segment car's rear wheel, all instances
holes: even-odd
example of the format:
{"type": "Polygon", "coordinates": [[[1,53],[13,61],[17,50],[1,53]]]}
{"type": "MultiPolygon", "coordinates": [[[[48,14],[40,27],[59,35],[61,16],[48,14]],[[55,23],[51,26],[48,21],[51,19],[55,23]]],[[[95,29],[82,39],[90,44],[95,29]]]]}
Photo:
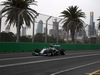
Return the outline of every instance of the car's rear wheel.
{"type": "Polygon", "coordinates": [[[32,55],[35,56],[39,56],[40,54],[40,50],[39,49],[35,49],[33,53],[32,51],[32,55]]]}
{"type": "Polygon", "coordinates": [[[61,49],[60,52],[61,55],[65,55],[65,50],[63,49],[61,49]]]}

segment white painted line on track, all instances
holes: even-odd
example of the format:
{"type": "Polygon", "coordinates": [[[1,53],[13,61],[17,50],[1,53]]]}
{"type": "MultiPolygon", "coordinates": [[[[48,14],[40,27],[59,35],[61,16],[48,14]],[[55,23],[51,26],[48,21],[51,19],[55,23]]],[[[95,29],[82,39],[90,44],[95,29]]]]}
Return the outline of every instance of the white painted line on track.
{"type": "MultiPolygon", "coordinates": [[[[11,60],[21,59],[34,58],[40,57],[42,56],[37,56],[33,57],[35,56],[32,56],[28,57],[22,57],[14,58],[10,58],[0,59],[0,61],[11,60]]],[[[67,53],[66,51],[66,55],[73,55],[76,54],[76,55],[80,54],[84,54],[93,53],[98,53],[96,52],[91,52],[79,53],[71,53],[67,54],[67,53]]]]}
{"type": "Polygon", "coordinates": [[[19,63],[11,64],[4,65],[0,65],[0,68],[4,67],[8,67],[21,65],[31,64],[38,63],[46,62],[51,61],[61,60],[66,59],[76,58],[83,57],[91,56],[100,55],[100,54],[90,54],[92,55],[87,55],[75,56],[67,57],[63,58],[65,57],[61,58],[58,58],[45,60],[34,61],[28,62],[19,63]]]}
{"type": "Polygon", "coordinates": [[[83,65],[72,68],[64,70],[50,74],[51,75],[55,75],[59,74],[73,70],[77,69],[88,66],[95,64],[100,63],[100,61],[96,61],[98,62],[95,62],[83,65]]]}
{"type": "MultiPolygon", "coordinates": [[[[77,53],[70,53],[67,55],[72,55],[77,54],[75,55],[82,54],[86,54],[90,53],[88,54],[95,53],[100,53],[100,51],[98,52],[89,52],[77,53]]],[[[67,53],[67,52],[66,51],[66,53],[67,53]]]]}
{"type": "Polygon", "coordinates": [[[12,58],[0,59],[0,61],[8,60],[12,60],[21,59],[33,58],[41,57],[39,56],[33,57],[35,56],[31,56],[29,57],[22,57],[16,58],[12,58]]]}

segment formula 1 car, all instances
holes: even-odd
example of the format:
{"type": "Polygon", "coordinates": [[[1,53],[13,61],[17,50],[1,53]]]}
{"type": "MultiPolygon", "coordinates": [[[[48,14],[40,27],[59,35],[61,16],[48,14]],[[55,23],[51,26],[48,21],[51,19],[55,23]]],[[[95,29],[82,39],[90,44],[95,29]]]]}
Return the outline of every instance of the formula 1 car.
{"type": "Polygon", "coordinates": [[[39,49],[35,49],[33,53],[32,51],[32,55],[39,56],[41,55],[46,56],[52,56],[61,55],[65,55],[65,50],[60,47],[62,46],[58,45],[52,45],[48,48],[44,48],[40,51],[39,49]],[[60,48],[60,49],[59,50],[59,48],[60,48]]]}

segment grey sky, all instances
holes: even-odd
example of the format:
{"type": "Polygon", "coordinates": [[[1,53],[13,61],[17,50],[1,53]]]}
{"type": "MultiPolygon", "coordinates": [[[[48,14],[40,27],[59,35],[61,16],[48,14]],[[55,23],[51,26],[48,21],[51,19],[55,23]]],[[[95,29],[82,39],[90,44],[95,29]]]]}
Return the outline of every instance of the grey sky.
{"type": "Polygon", "coordinates": [[[62,14],[59,14],[69,6],[75,5],[79,6],[79,10],[80,8],[84,13],[85,11],[86,17],[86,19],[83,19],[85,22],[89,24],[90,16],[90,12],[93,11],[94,13],[94,20],[97,24],[97,20],[100,15],[100,0],[35,0],[39,3],[36,4],[39,5],[32,8],[34,8],[40,13],[41,13],[54,16],[58,17],[58,16],[62,14]]]}
{"type": "MultiPolygon", "coordinates": [[[[86,23],[89,23],[90,13],[92,10],[94,13],[94,21],[96,22],[98,17],[100,16],[100,0],[35,0],[37,1],[37,5],[39,6],[33,6],[32,8],[36,10],[40,13],[50,15],[57,17],[62,14],[59,14],[69,6],[76,5],[80,7],[78,8],[83,10],[82,11],[86,13],[86,19],[83,21],[86,21],[86,23]]],[[[5,0],[0,0],[0,2],[4,1],[5,0]]]]}
{"type": "MultiPolygon", "coordinates": [[[[100,0],[35,0],[37,1],[37,5],[39,6],[30,6],[37,11],[37,12],[48,15],[58,17],[61,15],[60,13],[67,8],[69,7],[67,6],[77,5],[79,8],[80,9],[84,12],[85,12],[86,16],[86,19],[82,19],[86,22],[85,23],[89,24],[90,20],[90,12],[93,11],[94,13],[94,22],[96,22],[96,25],[98,23],[97,20],[99,18],[100,14],[100,0]]],[[[3,1],[5,0],[0,0],[0,3],[3,1]]],[[[1,9],[1,5],[0,7],[1,9]]]]}

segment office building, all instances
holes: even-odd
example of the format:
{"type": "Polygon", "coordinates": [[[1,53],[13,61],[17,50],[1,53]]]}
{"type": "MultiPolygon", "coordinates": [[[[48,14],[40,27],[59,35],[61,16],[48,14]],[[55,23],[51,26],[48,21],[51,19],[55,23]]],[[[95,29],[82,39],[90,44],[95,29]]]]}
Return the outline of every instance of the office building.
{"type": "Polygon", "coordinates": [[[66,31],[61,29],[59,29],[59,22],[58,24],[57,19],[55,19],[55,21],[53,23],[53,30],[52,28],[49,32],[49,34],[54,36],[56,39],[57,35],[60,39],[66,39],[66,31]]]}
{"type": "Polygon", "coordinates": [[[59,25],[56,18],[55,21],[53,23],[53,30],[52,28],[49,32],[51,36],[52,34],[55,38],[56,36],[57,38],[58,32],[57,33],[59,25]]]}
{"type": "Polygon", "coordinates": [[[37,26],[36,33],[43,33],[43,22],[44,21],[40,20],[37,26]]]}
{"type": "Polygon", "coordinates": [[[59,25],[57,21],[57,19],[55,19],[55,21],[53,23],[53,28],[54,30],[58,30],[59,25]]]}
{"type": "Polygon", "coordinates": [[[90,12],[90,25],[88,27],[88,35],[89,37],[96,36],[96,35],[95,22],[93,21],[94,17],[94,13],[92,12],[90,12]]]}

